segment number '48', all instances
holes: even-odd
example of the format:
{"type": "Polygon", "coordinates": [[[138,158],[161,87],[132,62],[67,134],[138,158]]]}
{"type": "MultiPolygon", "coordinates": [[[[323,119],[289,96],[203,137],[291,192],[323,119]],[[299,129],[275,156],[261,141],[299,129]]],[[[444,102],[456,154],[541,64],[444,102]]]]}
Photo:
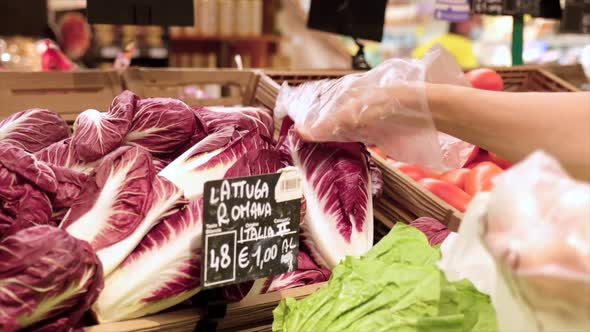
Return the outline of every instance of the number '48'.
{"type": "Polygon", "coordinates": [[[210,265],[209,263],[210,268],[211,268],[215,269],[216,273],[221,267],[221,269],[225,269],[229,266],[231,262],[231,258],[229,255],[229,245],[227,244],[223,244],[220,248],[220,256],[222,257],[217,256],[214,249],[210,249],[210,261],[209,259],[210,265]]]}

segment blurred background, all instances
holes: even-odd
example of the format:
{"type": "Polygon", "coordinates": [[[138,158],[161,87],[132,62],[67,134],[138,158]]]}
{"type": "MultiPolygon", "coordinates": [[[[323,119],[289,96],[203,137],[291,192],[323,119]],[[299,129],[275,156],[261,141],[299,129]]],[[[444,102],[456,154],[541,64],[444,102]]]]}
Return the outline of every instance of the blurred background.
{"type": "MultiPolygon", "coordinates": [[[[48,0],[48,27],[42,35],[28,37],[0,32],[0,68],[40,70],[41,66],[40,55],[48,46],[41,38],[51,38],[79,67],[94,68],[111,68],[119,54],[133,41],[135,47],[131,49],[133,65],[156,67],[168,66],[181,67],[236,67],[235,55],[240,54],[242,67],[284,69],[350,69],[352,56],[357,50],[357,45],[350,37],[310,30],[306,26],[311,0],[194,0],[195,25],[191,27],[132,26],[122,25],[88,24],[86,18],[86,0],[48,0]]],[[[382,42],[364,41],[366,61],[373,66],[390,57],[418,57],[436,40],[452,51],[464,67],[491,66],[507,66],[511,64],[512,16],[472,16],[469,21],[454,24],[434,18],[435,0],[388,0],[382,42]]],[[[560,20],[534,18],[524,15],[524,30],[523,59],[525,64],[564,65],[580,64],[590,76],[590,35],[581,33],[560,33],[560,20]]]]}

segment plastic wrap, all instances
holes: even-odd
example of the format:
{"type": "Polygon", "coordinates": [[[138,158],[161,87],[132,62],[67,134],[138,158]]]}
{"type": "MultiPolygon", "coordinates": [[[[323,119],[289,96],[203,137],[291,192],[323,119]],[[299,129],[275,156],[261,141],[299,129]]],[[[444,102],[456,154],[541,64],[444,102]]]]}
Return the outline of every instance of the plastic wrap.
{"type": "Polygon", "coordinates": [[[436,46],[421,60],[390,59],[368,72],[348,75],[336,80],[325,80],[306,83],[293,88],[284,83],[277,100],[276,114],[280,117],[288,115],[295,121],[297,129],[305,139],[316,141],[332,141],[341,142],[356,141],[379,146],[383,151],[397,160],[440,169],[447,167],[461,167],[462,156],[444,156],[452,162],[444,163],[438,133],[435,128],[425,95],[425,82],[464,85],[469,85],[454,58],[440,46],[436,46]]]}
{"type": "Polygon", "coordinates": [[[588,331],[590,327],[590,184],[579,182],[570,178],[555,160],[541,152],[537,152],[496,178],[494,189],[489,193],[478,194],[471,203],[460,227],[458,235],[449,238],[442,246],[443,256],[440,265],[450,280],[470,279],[479,290],[490,295],[496,309],[500,331],[588,331]]]}

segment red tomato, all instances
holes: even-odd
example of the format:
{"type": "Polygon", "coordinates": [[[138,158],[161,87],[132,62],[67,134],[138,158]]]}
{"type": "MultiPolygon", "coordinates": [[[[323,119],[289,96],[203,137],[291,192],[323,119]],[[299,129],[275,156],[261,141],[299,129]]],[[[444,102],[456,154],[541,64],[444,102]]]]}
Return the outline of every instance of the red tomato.
{"type": "Polygon", "coordinates": [[[472,168],[483,162],[490,161],[491,161],[489,155],[487,151],[481,148],[479,148],[479,150],[476,156],[471,161],[471,162],[465,164],[464,168],[472,168]]]}
{"type": "Polygon", "coordinates": [[[469,195],[474,195],[478,192],[483,191],[489,191],[493,188],[493,184],[492,179],[497,175],[503,172],[501,168],[495,164],[491,162],[483,162],[471,169],[471,171],[467,175],[465,181],[465,190],[469,195]]]}
{"type": "Polygon", "coordinates": [[[418,182],[421,184],[438,197],[461,212],[465,212],[466,209],[472,197],[468,194],[454,185],[437,179],[424,178],[418,182]]]}
{"type": "Polygon", "coordinates": [[[461,189],[464,189],[465,180],[467,175],[470,171],[470,169],[464,168],[459,168],[461,169],[456,169],[448,171],[442,174],[439,178],[441,180],[454,185],[461,189]]]}
{"type": "Polygon", "coordinates": [[[387,154],[382,151],[381,149],[376,146],[371,146],[369,149],[380,156],[381,157],[385,159],[386,158],[388,158],[387,154]]]}
{"type": "Polygon", "coordinates": [[[465,163],[463,164],[465,165],[463,166],[468,165],[474,161],[478,156],[480,152],[480,148],[476,146],[474,146],[474,147],[465,163]]]}
{"type": "Polygon", "coordinates": [[[512,165],[513,164],[509,161],[501,157],[494,153],[490,152],[489,153],[490,160],[500,167],[505,170],[511,167],[512,165]]]}
{"type": "Polygon", "coordinates": [[[474,88],[495,91],[502,91],[504,87],[503,79],[498,73],[491,69],[483,68],[472,70],[465,74],[466,77],[474,88]]]}
{"type": "Polygon", "coordinates": [[[416,181],[427,177],[434,178],[439,177],[440,173],[428,168],[416,165],[413,165],[401,162],[394,162],[393,165],[398,169],[416,181]]]}

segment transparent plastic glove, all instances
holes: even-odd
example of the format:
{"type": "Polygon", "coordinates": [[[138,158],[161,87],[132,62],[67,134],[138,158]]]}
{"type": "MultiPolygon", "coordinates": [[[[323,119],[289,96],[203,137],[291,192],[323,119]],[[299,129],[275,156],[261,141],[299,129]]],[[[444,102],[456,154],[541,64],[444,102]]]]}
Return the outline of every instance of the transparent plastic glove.
{"type": "MultiPolygon", "coordinates": [[[[442,160],[443,156],[436,131],[425,95],[425,82],[468,85],[460,68],[452,56],[440,46],[436,46],[421,60],[390,59],[366,73],[348,75],[336,80],[326,80],[306,83],[296,87],[282,86],[277,100],[276,115],[280,117],[288,115],[294,120],[298,130],[305,139],[316,141],[335,141],[339,142],[356,141],[379,146],[383,151],[397,160],[440,169],[444,168],[442,160]]],[[[448,167],[460,167],[458,160],[456,165],[444,165],[448,167]]]]}
{"type": "Polygon", "coordinates": [[[461,223],[458,234],[451,234],[441,245],[442,257],[438,264],[449,281],[470,280],[480,292],[490,295],[492,303],[496,311],[496,316],[498,320],[498,327],[500,332],[541,332],[537,326],[534,316],[522,300],[513,294],[499,272],[493,257],[486,248],[482,238],[485,230],[485,217],[489,199],[489,193],[479,193],[471,202],[461,223]]]}
{"type": "Polygon", "coordinates": [[[557,161],[542,152],[536,152],[529,157],[498,178],[491,193],[487,213],[486,231],[483,238],[491,253],[502,268],[502,273],[515,292],[519,292],[532,310],[545,331],[590,330],[590,184],[577,181],[568,176],[557,161]]]}
{"type": "Polygon", "coordinates": [[[460,227],[458,236],[442,244],[443,258],[439,264],[450,280],[469,279],[482,291],[489,294],[496,309],[500,331],[588,331],[590,327],[590,184],[575,181],[568,176],[555,160],[542,152],[537,152],[496,178],[494,189],[490,193],[477,195],[470,205],[460,227]]]}

